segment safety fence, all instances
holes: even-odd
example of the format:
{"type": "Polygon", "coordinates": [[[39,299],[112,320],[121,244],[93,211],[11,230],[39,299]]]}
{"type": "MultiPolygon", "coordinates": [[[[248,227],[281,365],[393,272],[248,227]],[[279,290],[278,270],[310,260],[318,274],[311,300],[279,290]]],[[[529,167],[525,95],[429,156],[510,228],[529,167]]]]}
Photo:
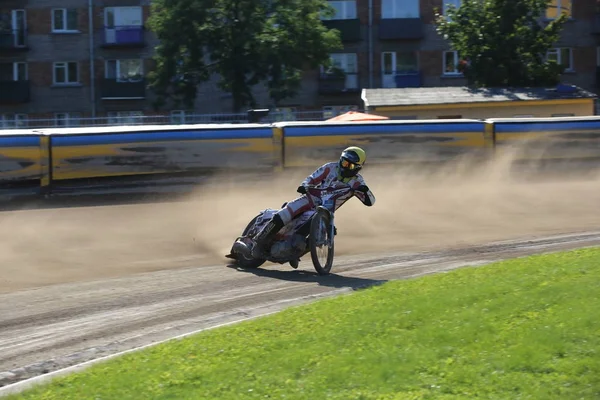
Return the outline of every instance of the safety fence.
{"type": "Polygon", "coordinates": [[[253,170],[274,171],[296,167],[314,167],[337,158],[344,147],[351,145],[361,146],[368,152],[370,165],[421,162],[440,162],[452,160],[466,154],[484,158],[516,147],[522,147],[524,156],[539,159],[600,159],[600,117],[569,117],[544,119],[436,120],[357,122],[283,122],[271,124],[223,124],[99,127],[0,131],[0,182],[8,191],[18,187],[27,187],[38,195],[51,193],[64,185],[84,186],[103,179],[117,180],[121,178],[140,179],[151,176],[186,176],[218,170],[253,170]]]}

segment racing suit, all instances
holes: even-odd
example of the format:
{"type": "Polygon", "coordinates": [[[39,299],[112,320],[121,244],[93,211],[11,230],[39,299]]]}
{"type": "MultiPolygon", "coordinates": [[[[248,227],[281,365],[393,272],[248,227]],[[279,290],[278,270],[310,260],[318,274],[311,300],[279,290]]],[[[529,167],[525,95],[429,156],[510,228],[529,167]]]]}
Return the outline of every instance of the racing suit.
{"type": "MultiPolygon", "coordinates": [[[[334,209],[336,210],[355,195],[365,206],[372,206],[375,202],[375,198],[372,192],[368,189],[364,192],[356,190],[360,187],[366,188],[365,182],[360,173],[351,178],[343,178],[340,173],[338,162],[330,162],[323,165],[310,175],[303,181],[301,186],[306,185],[310,185],[325,188],[342,188],[346,187],[348,190],[339,194],[334,198],[334,209]]],[[[254,245],[252,251],[253,256],[258,257],[263,251],[262,246],[284,226],[288,224],[294,218],[309,210],[313,207],[307,195],[304,194],[287,203],[274,215],[272,219],[254,238],[254,245]]]]}
{"type": "MultiPolygon", "coordinates": [[[[319,186],[325,188],[337,188],[348,187],[348,192],[336,196],[334,209],[336,210],[355,195],[365,206],[372,206],[375,202],[375,198],[373,194],[370,190],[364,193],[357,191],[353,192],[351,191],[366,183],[360,174],[350,178],[342,178],[339,173],[339,166],[337,162],[331,162],[325,164],[319,168],[304,180],[301,186],[306,185],[310,185],[319,186]]],[[[275,215],[279,215],[284,225],[290,222],[292,219],[310,209],[311,205],[309,199],[305,194],[285,204],[287,205],[275,215]]]]}

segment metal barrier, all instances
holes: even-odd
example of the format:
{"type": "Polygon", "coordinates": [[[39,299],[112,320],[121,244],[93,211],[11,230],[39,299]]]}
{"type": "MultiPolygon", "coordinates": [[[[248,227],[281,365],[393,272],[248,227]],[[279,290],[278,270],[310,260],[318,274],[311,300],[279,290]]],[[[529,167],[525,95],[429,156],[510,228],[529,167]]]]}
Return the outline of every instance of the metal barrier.
{"type": "Polygon", "coordinates": [[[23,183],[35,184],[37,193],[51,193],[67,183],[75,188],[89,187],[93,180],[112,178],[103,188],[114,184],[114,179],[125,178],[136,180],[140,188],[148,176],[162,177],[204,174],[215,170],[242,171],[247,172],[252,170],[275,171],[288,167],[313,167],[337,157],[343,148],[350,145],[358,145],[366,149],[372,164],[426,162],[445,162],[467,154],[485,158],[509,149],[519,148],[520,159],[539,160],[550,159],[600,161],[600,117],[568,117],[564,118],[531,119],[527,118],[479,120],[381,121],[359,122],[289,122],[270,124],[248,124],[154,125],[16,130],[0,131],[0,188],[23,183]]]}

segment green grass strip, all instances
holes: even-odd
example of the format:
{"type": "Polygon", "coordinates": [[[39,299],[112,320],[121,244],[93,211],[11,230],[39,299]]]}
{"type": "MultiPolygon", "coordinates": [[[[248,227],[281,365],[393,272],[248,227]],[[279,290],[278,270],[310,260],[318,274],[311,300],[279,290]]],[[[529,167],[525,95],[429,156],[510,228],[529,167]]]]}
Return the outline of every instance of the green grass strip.
{"type": "Polygon", "coordinates": [[[600,399],[600,249],[595,248],[512,260],[482,267],[462,269],[412,280],[396,281],[348,295],[324,300],[305,306],[292,308],[272,316],[210,331],[114,359],[7,399],[65,400],[186,399],[367,399],[371,400],[412,399],[600,399]]]}

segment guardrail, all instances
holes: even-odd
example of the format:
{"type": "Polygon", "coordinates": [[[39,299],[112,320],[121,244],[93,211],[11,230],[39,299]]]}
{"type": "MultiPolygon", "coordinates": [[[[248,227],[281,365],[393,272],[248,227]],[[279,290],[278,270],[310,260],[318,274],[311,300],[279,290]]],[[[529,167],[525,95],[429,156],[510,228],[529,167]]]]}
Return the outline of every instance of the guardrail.
{"type": "Polygon", "coordinates": [[[50,194],[65,186],[84,187],[103,179],[109,179],[112,185],[119,177],[141,181],[145,178],[199,175],[219,170],[250,171],[254,170],[271,171],[294,167],[314,167],[338,157],[340,150],[349,145],[360,145],[369,153],[369,165],[421,162],[445,162],[467,154],[483,158],[518,148],[518,157],[541,159],[600,159],[600,117],[537,118],[474,120],[379,121],[367,122],[289,122],[270,124],[167,125],[76,128],[0,131],[0,187],[10,192],[16,187],[25,187],[35,194],[50,194]]]}

